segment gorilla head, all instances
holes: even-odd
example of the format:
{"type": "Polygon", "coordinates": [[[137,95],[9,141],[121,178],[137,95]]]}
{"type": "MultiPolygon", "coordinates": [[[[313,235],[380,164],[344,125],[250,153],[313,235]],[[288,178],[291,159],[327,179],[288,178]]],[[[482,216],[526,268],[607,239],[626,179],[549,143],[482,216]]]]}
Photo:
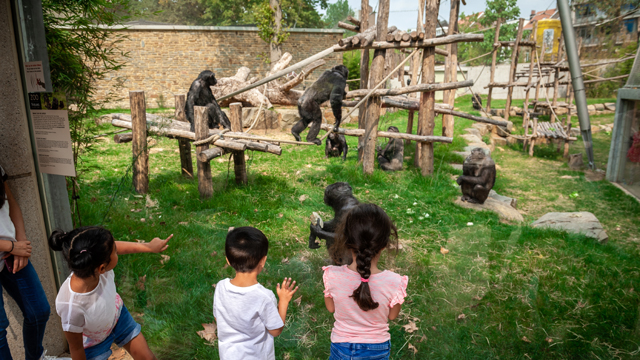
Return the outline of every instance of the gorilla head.
{"type": "Polygon", "coordinates": [[[214,86],[218,83],[213,72],[209,70],[203,70],[199,75],[197,79],[202,81],[208,84],[208,86],[214,86]]]}
{"type": "Polygon", "coordinates": [[[338,65],[334,67],[333,66],[332,71],[337,73],[341,75],[344,79],[347,79],[348,77],[349,71],[347,67],[343,65],[338,65]]]}
{"type": "Polygon", "coordinates": [[[353,197],[353,191],[351,186],[346,182],[337,182],[326,187],[324,195],[324,203],[333,208],[340,208],[345,198],[349,198],[353,197]]]}
{"type": "Polygon", "coordinates": [[[389,132],[394,132],[399,133],[399,129],[395,126],[389,126],[387,130],[389,132]]]}

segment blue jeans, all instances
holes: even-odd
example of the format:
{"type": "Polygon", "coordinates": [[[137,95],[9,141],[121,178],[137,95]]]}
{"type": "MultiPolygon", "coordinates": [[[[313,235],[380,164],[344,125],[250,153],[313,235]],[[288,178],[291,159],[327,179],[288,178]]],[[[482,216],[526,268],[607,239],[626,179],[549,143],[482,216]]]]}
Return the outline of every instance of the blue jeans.
{"type": "Polygon", "coordinates": [[[5,360],[12,360],[6,337],[9,324],[4,307],[4,302],[2,296],[2,289],[6,290],[8,295],[13,298],[19,307],[23,314],[24,320],[22,330],[26,360],[38,360],[41,356],[43,352],[43,348],[42,343],[45,331],[45,327],[50,315],[50,306],[36,272],[30,262],[27,266],[15,274],[8,271],[6,267],[0,272],[0,321],[0,359],[5,360]]]}
{"type": "Polygon", "coordinates": [[[388,360],[390,355],[390,347],[391,349],[390,341],[376,344],[356,343],[331,343],[330,360],[388,360]]]}
{"type": "Polygon", "coordinates": [[[87,360],[107,360],[113,352],[109,349],[114,342],[118,347],[123,347],[140,334],[141,330],[141,326],[136,322],[130,314],[124,304],[115,327],[105,340],[100,343],[85,349],[85,355],[87,360]]]}

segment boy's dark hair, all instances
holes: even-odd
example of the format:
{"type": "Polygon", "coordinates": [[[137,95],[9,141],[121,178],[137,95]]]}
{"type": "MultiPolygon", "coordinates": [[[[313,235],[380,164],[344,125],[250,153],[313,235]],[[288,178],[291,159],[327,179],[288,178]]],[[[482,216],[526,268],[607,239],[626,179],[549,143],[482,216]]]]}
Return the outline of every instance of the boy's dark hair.
{"type": "MultiPolygon", "coordinates": [[[[392,236],[397,243],[397,229],[383,209],[376,205],[367,203],[354,206],[344,217],[336,230],[336,245],[341,248],[346,248],[352,251],[356,256],[357,271],[363,279],[369,279],[371,272],[371,262],[374,257],[389,245],[392,236]]],[[[380,305],[373,300],[368,282],[361,282],[359,287],[355,290],[351,296],[362,310],[367,311],[375,309],[380,305]]]]}
{"type": "Polygon", "coordinates": [[[50,236],[48,241],[51,249],[57,251],[62,251],[64,257],[71,271],[80,278],[88,278],[93,277],[97,268],[104,264],[108,265],[115,245],[115,241],[110,231],[101,227],[89,226],[75,229],[67,233],[60,230],[55,230],[50,236]]]}
{"type": "Polygon", "coordinates": [[[240,227],[234,229],[227,234],[225,245],[225,254],[231,266],[238,272],[244,273],[253,271],[258,265],[262,258],[267,255],[269,243],[267,237],[259,230],[253,227],[240,227]]]}

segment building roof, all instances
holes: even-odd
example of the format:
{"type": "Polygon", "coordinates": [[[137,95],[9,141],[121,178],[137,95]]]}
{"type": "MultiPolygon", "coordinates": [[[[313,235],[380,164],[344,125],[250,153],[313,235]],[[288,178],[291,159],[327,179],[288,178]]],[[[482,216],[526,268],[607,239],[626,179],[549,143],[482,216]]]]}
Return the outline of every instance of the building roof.
{"type": "Polygon", "coordinates": [[[528,22],[524,27],[524,30],[532,30],[533,28],[533,22],[536,21],[548,19],[554,19],[558,18],[558,13],[557,9],[553,8],[555,9],[551,9],[535,12],[537,11],[532,10],[531,16],[528,22]]]}

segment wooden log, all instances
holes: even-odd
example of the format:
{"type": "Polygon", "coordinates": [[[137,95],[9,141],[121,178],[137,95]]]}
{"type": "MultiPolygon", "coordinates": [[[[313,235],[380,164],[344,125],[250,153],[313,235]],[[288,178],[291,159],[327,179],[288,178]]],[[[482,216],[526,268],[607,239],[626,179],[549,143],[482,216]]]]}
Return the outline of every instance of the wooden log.
{"type": "Polygon", "coordinates": [[[360,38],[360,45],[363,46],[367,46],[371,44],[372,44],[375,39],[375,33],[373,32],[367,32],[369,33],[364,33],[357,37],[360,38]]]}
{"type": "MultiPolygon", "coordinates": [[[[360,71],[360,89],[365,89],[369,88],[369,65],[370,57],[368,49],[363,49],[361,54],[360,71]]],[[[369,0],[361,0],[361,14],[366,14],[361,17],[361,27],[368,28],[368,14],[370,13],[371,9],[369,5],[369,0]]],[[[363,103],[359,108],[358,113],[358,129],[364,129],[365,127],[367,104],[363,103]]],[[[358,162],[362,161],[364,148],[363,143],[363,138],[358,138],[358,162]]],[[[362,41],[362,45],[366,46],[371,44],[375,39],[376,32],[371,31],[372,36],[369,40],[368,38],[362,41]]]]}
{"type": "MultiPolygon", "coordinates": [[[[440,136],[425,136],[402,133],[382,131],[378,131],[377,134],[378,137],[390,138],[395,138],[420,142],[427,143],[435,142],[450,143],[453,141],[453,138],[440,136]]],[[[362,129],[350,129],[340,128],[337,133],[347,136],[355,136],[360,137],[365,136],[366,130],[362,129]]],[[[320,128],[327,131],[331,131],[333,128],[331,124],[322,124],[320,128]]]]}
{"type": "Polygon", "coordinates": [[[425,38],[425,34],[424,32],[420,32],[418,35],[418,39],[420,40],[424,40],[425,38]]]}
{"type": "Polygon", "coordinates": [[[341,39],[338,41],[338,45],[341,46],[348,47],[352,44],[351,43],[353,36],[351,37],[349,37],[341,39]]]}
{"type": "MultiPolygon", "coordinates": [[[[406,131],[407,134],[411,134],[413,133],[413,129],[414,115],[415,111],[414,110],[410,110],[408,114],[407,130],[406,131]]],[[[410,140],[406,140],[405,142],[405,146],[410,144],[411,142],[410,140]]]]}
{"type": "MultiPolygon", "coordinates": [[[[519,43],[521,42],[522,38],[524,23],[524,19],[520,17],[517,35],[514,46],[512,52],[512,59],[511,66],[509,74],[509,83],[513,83],[515,81],[514,77],[517,70],[518,61],[520,48],[519,47],[519,43]]],[[[507,96],[504,117],[507,121],[509,118],[511,107],[513,93],[514,87],[509,87],[507,91],[507,96]]]]}
{"type": "MultiPolygon", "coordinates": [[[[429,84],[412,85],[404,88],[388,89],[378,89],[373,92],[373,96],[395,96],[417,92],[430,93],[437,91],[469,87],[473,85],[473,80],[469,79],[461,82],[444,83],[438,84],[433,83],[429,84]]],[[[369,93],[369,90],[360,89],[351,91],[344,98],[364,97],[369,93]]]]}
{"type": "MultiPolygon", "coordinates": [[[[560,70],[556,68],[555,70],[554,77],[554,93],[553,97],[552,104],[555,107],[558,103],[557,99],[558,99],[559,88],[560,74],[560,70]]],[[[562,32],[561,30],[560,35],[558,55],[558,60],[562,59],[563,55],[562,56],[563,46],[563,39],[562,32]]],[[[557,121],[557,117],[552,114],[551,118],[551,122],[554,123],[557,121]]]]}
{"type": "Polygon", "coordinates": [[[419,40],[419,35],[418,31],[412,31],[410,35],[411,39],[411,40],[415,41],[419,40]]]}
{"type": "MultiPolygon", "coordinates": [[[[495,77],[496,68],[497,54],[497,50],[495,47],[492,56],[492,60],[490,72],[490,83],[494,83],[495,77]]],[[[491,108],[492,92],[493,88],[489,87],[488,96],[486,101],[486,105],[485,112],[490,113],[491,108]]],[[[498,18],[496,22],[495,32],[494,39],[499,39],[500,30],[502,19],[498,18]]]]}
{"type": "Polygon", "coordinates": [[[399,30],[401,31],[397,31],[394,36],[394,40],[395,42],[399,42],[403,40],[403,37],[406,32],[399,30]]]}
{"type": "MultiPolygon", "coordinates": [[[[198,184],[198,188],[201,198],[204,199],[211,197],[213,194],[213,190],[211,170],[210,163],[201,161],[199,154],[203,151],[209,149],[209,144],[203,144],[196,147],[196,152],[198,159],[197,164],[198,184]]],[[[209,137],[207,108],[200,106],[194,106],[194,115],[195,137],[196,140],[203,140],[209,137]]]]}
{"type": "MultiPolygon", "coordinates": [[[[458,51],[456,43],[446,45],[449,55],[445,61],[445,72],[444,83],[457,81],[457,74],[458,66],[457,55],[458,51]]],[[[454,35],[458,29],[458,24],[459,0],[450,0],[451,5],[448,31],[448,35],[454,35]]],[[[448,114],[444,114],[442,122],[442,136],[453,137],[454,133],[454,116],[448,114]]],[[[455,104],[456,90],[449,90],[444,92],[443,97],[443,102],[452,106],[455,104]]]]}
{"type": "Polygon", "coordinates": [[[131,142],[133,138],[133,134],[131,133],[121,133],[119,134],[115,134],[113,139],[116,144],[126,143],[131,142]]]}
{"type": "MultiPolygon", "coordinates": [[[[377,131],[380,114],[380,103],[381,101],[379,97],[373,96],[367,103],[367,107],[365,125],[365,133],[363,147],[363,173],[368,174],[373,174],[376,157],[377,131]]],[[[378,43],[382,43],[386,36],[388,23],[390,0],[379,0],[378,7],[378,14],[376,26],[376,39],[378,43]]],[[[371,67],[371,84],[379,84],[384,77],[384,67],[386,50],[382,49],[376,49],[371,67]]],[[[385,41],[384,44],[390,44],[385,41]]]]}
{"type": "Polygon", "coordinates": [[[350,24],[339,21],[338,23],[338,27],[351,31],[358,32],[360,31],[360,26],[350,24]]]}
{"type": "Polygon", "coordinates": [[[388,42],[394,42],[395,40],[395,35],[400,32],[397,30],[394,31],[386,35],[385,40],[388,42]]]}
{"type": "Polygon", "coordinates": [[[147,144],[147,136],[146,107],[144,91],[130,91],[129,95],[130,100],[132,135],[132,152],[134,164],[133,169],[133,186],[137,193],[142,194],[148,193],[149,181],[149,170],[147,144]]]}
{"type": "Polygon", "coordinates": [[[595,83],[608,81],[617,80],[621,79],[626,78],[630,75],[628,74],[624,75],[622,75],[613,77],[605,78],[601,79],[589,80],[584,81],[584,84],[595,83]]]}
{"type": "MultiPolygon", "coordinates": [[[[410,48],[424,48],[443,45],[460,42],[480,42],[484,41],[484,34],[457,34],[459,35],[454,35],[435,38],[430,37],[423,40],[415,41],[390,42],[378,40],[369,45],[360,47],[358,48],[364,48],[378,50],[410,48]]],[[[350,51],[354,49],[347,46],[342,46],[338,44],[332,48],[335,52],[350,51]]],[[[386,40],[386,34],[384,39],[382,40],[386,40]]]]}
{"type": "Polygon", "coordinates": [[[356,19],[351,16],[349,16],[345,19],[355,25],[360,27],[362,23],[360,20],[356,19]]]}
{"type": "Polygon", "coordinates": [[[214,147],[202,151],[197,154],[197,160],[200,162],[205,163],[209,163],[209,161],[213,159],[221,156],[225,154],[226,152],[222,148],[215,146],[214,147]]]}
{"type": "MultiPolygon", "coordinates": [[[[529,106],[530,91],[532,84],[533,72],[535,63],[535,59],[534,52],[538,50],[534,46],[531,50],[530,55],[531,58],[529,67],[528,76],[528,80],[527,85],[525,88],[526,95],[525,96],[525,100],[523,106],[523,122],[522,124],[525,128],[527,123],[528,126],[529,110],[528,112],[529,106]]],[[[532,42],[537,43],[537,27],[538,23],[534,21],[531,36],[532,42]]]]}
{"type": "Polygon", "coordinates": [[[530,142],[529,152],[529,156],[533,156],[536,139],[538,135],[537,131],[538,129],[538,119],[536,118],[533,119],[532,136],[530,142]]]}
{"type": "MultiPolygon", "coordinates": [[[[241,184],[246,185],[248,182],[246,168],[245,155],[244,151],[236,151],[233,153],[234,163],[234,170],[235,174],[236,184],[240,185],[241,184]]],[[[229,109],[230,114],[229,118],[231,125],[231,131],[236,132],[242,132],[242,103],[231,103],[229,109]]]]}
{"type": "Polygon", "coordinates": [[[402,35],[401,40],[404,41],[410,41],[411,39],[411,35],[409,33],[405,32],[402,35]]]}
{"type": "Polygon", "coordinates": [[[282,154],[282,147],[268,143],[263,143],[242,139],[237,139],[233,141],[245,144],[247,150],[251,150],[265,152],[273,154],[278,155],[278,156],[282,154]]]}
{"type": "MultiPolygon", "coordinates": [[[[189,178],[193,178],[193,163],[191,153],[191,144],[188,140],[179,138],[178,141],[181,165],[181,172],[184,177],[189,178]]],[[[184,112],[186,100],[186,95],[175,95],[175,120],[188,123],[184,112]]]]}
{"type": "MultiPolygon", "coordinates": [[[[418,135],[427,136],[432,136],[435,128],[435,92],[422,92],[420,100],[419,121],[418,135]]],[[[422,84],[427,86],[435,84],[435,47],[424,48],[422,66],[422,84]]],[[[425,36],[429,38],[433,41],[436,36],[436,30],[437,18],[439,10],[439,0],[427,0],[426,5],[426,9],[425,36]]],[[[424,143],[419,146],[419,162],[422,176],[432,175],[434,170],[434,160],[433,143],[424,143]]],[[[430,42],[426,40],[422,43],[430,42]]],[[[444,36],[442,39],[448,38],[444,36]]]]}
{"type": "MultiPolygon", "coordinates": [[[[418,0],[418,11],[417,22],[416,30],[418,33],[418,40],[424,40],[424,34],[423,17],[425,5],[426,0],[418,0]]],[[[422,54],[418,54],[412,59],[411,68],[411,81],[410,85],[419,85],[418,69],[420,68],[421,64],[422,54]]],[[[417,98],[419,95],[415,92],[411,97],[417,98]]]]}

